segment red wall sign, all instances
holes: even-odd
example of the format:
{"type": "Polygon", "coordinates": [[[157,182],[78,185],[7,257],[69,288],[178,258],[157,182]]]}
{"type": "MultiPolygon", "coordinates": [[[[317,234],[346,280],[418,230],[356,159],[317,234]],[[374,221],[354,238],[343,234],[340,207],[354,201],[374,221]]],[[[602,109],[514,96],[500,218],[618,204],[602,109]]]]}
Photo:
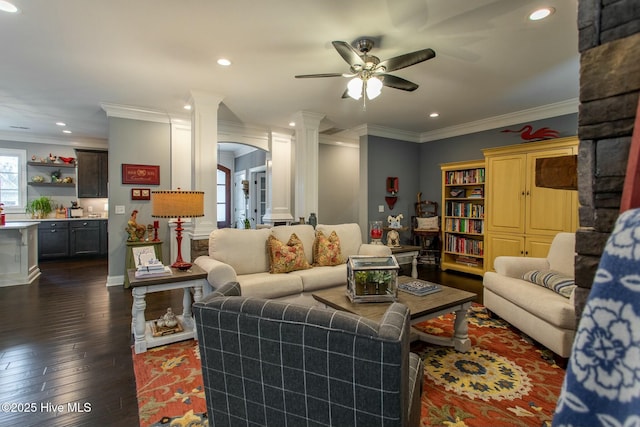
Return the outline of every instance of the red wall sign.
{"type": "Polygon", "coordinates": [[[155,165],[122,164],[122,184],[138,184],[159,185],[160,183],[159,166],[155,165]]]}

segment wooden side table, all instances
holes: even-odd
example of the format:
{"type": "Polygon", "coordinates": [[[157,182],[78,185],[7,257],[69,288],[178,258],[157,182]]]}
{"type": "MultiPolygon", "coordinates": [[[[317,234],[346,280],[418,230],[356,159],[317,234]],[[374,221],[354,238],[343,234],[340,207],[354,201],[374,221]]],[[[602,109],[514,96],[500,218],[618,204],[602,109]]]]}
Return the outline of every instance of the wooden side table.
{"type": "Polygon", "coordinates": [[[414,278],[418,278],[417,265],[417,257],[419,256],[421,248],[418,246],[405,245],[398,247],[390,247],[392,253],[396,258],[397,262],[401,265],[406,264],[412,264],[411,277],[414,278]]]}
{"type": "Polygon", "coordinates": [[[159,241],[151,241],[131,242],[127,241],[126,246],[125,270],[124,285],[125,289],[130,287],[130,280],[127,271],[130,269],[135,269],[136,267],[132,249],[135,247],[153,246],[156,258],[162,262],[162,241],[158,240],[159,241]]]}
{"type": "Polygon", "coordinates": [[[211,291],[210,285],[206,279],[207,273],[197,265],[193,265],[189,270],[185,271],[171,269],[173,275],[141,279],[135,278],[135,269],[129,269],[127,272],[133,295],[132,314],[132,331],[134,338],[134,348],[136,354],[146,352],[150,348],[188,339],[197,339],[191,308],[192,304],[191,289],[193,289],[193,302],[198,302],[211,291]],[[181,315],[176,315],[184,331],[162,336],[153,337],[151,321],[147,322],[144,314],[146,307],[145,297],[147,293],[158,292],[173,289],[183,289],[184,293],[183,302],[183,311],[181,315]]]}

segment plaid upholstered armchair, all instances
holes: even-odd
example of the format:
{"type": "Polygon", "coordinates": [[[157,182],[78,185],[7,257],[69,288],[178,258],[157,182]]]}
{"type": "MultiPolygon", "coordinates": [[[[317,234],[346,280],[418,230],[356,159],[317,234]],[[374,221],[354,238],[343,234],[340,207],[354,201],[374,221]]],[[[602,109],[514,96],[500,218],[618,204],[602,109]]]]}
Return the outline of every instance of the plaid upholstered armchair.
{"type": "Polygon", "coordinates": [[[394,426],[418,426],[420,421],[420,397],[422,390],[423,367],[420,358],[409,351],[409,311],[403,304],[391,304],[380,324],[348,313],[269,300],[241,297],[239,285],[231,282],[194,305],[208,413],[212,426],[394,426]]]}

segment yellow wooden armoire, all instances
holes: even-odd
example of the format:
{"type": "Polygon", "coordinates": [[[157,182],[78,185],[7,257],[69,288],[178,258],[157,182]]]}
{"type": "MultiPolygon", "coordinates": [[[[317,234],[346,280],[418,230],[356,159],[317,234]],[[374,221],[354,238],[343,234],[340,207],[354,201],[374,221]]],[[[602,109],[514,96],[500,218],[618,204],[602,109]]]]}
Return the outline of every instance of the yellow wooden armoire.
{"type": "Polygon", "coordinates": [[[578,208],[577,191],[543,188],[535,186],[536,166],[536,159],[578,154],[578,137],[565,138],[493,148],[483,150],[486,164],[486,192],[485,209],[486,243],[485,266],[486,271],[492,271],[494,258],[501,255],[518,256],[546,257],[553,237],[559,232],[575,232],[578,226],[578,208]]]}

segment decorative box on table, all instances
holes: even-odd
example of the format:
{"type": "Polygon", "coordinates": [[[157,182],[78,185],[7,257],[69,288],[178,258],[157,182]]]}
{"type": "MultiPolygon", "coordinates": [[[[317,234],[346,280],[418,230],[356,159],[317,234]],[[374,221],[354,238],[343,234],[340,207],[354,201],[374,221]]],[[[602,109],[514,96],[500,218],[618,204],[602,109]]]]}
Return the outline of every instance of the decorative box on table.
{"type": "Polygon", "coordinates": [[[382,302],[395,301],[397,297],[397,279],[399,266],[394,256],[350,256],[347,265],[347,294],[351,301],[355,303],[364,302],[382,302]]]}

